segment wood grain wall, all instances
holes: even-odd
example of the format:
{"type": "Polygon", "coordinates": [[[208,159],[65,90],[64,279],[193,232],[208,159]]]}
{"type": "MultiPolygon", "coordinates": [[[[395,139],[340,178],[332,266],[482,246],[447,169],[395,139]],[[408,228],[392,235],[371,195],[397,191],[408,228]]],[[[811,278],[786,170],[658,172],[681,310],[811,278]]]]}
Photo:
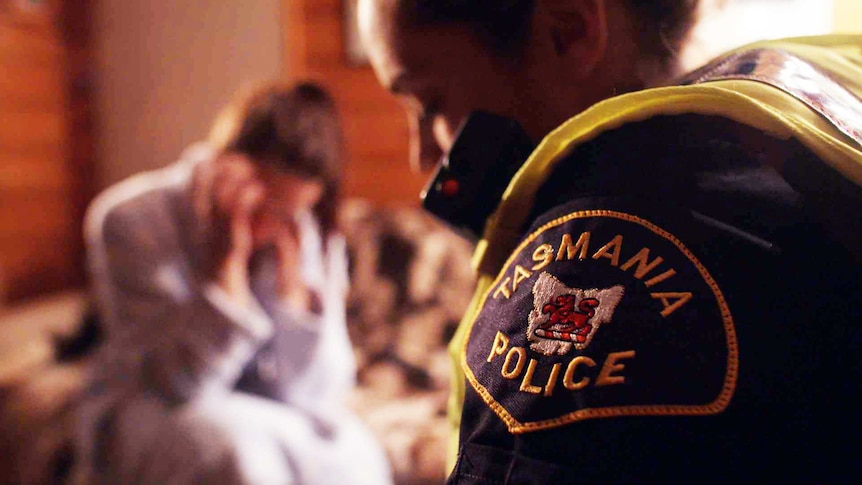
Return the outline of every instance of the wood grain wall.
{"type": "Polygon", "coordinates": [[[376,203],[387,205],[416,205],[425,177],[410,173],[407,165],[408,147],[408,130],[405,112],[398,102],[379,86],[369,66],[355,66],[348,62],[345,46],[344,0],[283,0],[284,76],[289,79],[314,78],[324,83],[333,93],[338,103],[343,121],[350,159],[345,176],[345,194],[350,197],[361,197],[376,203]]]}
{"type": "Polygon", "coordinates": [[[82,277],[80,224],[85,192],[84,162],[74,166],[71,154],[80,153],[81,143],[73,147],[71,125],[72,108],[68,71],[70,64],[68,44],[61,20],[61,5],[59,1],[4,0],[0,5],[0,276],[3,294],[0,300],[15,301],[80,284],[82,277]]]}

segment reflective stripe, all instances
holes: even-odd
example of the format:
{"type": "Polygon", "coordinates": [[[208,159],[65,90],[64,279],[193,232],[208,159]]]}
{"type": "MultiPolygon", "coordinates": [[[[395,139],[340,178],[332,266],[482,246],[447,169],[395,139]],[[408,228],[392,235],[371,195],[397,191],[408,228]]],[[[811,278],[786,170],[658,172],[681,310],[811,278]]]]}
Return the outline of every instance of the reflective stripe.
{"type": "Polygon", "coordinates": [[[796,98],[827,119],[840,131],[862,145],[862,101],[857,97],[830,77],[827,73],[811,63],[780,49],[762,48],[738,53],[717,60],[693,72],[682,79],[682,84],[699,84],[712,81],[740,79],[759,81],[777,88],[796,98]]]}

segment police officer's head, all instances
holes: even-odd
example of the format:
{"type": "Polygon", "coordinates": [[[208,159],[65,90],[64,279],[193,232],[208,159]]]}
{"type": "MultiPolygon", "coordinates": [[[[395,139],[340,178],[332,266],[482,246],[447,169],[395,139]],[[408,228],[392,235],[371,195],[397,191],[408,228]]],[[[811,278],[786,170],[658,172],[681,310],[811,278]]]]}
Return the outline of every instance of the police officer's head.
{"type": "Polygon", "coordinates": [[[467,113],[480,109],[517,119],[536,140],[579,111],[607,97],[662,82],[676,73],[675,56],[690,30],[698,0],[359,0],[359,25],[373,66],[380,82],[405,101],[411,118],[412,160],[427,169],[451,146],[455,132],[467,113]]]}

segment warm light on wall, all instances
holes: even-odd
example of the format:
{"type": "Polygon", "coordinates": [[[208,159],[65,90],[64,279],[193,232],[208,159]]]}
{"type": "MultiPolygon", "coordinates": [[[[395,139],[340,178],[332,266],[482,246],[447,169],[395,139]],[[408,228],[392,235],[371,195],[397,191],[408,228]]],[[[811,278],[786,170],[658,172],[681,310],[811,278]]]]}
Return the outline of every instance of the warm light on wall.
{"type": "MultiPolygon", "coordinates": [[[[755,41],[800,36],[827,34],[833,31],[835,14],[833,0],[702,0],[700,4],[700,19],[693,31],[689,44],[681,54],[684,67],[691,69],[727,51],[755,41]],[[767,17],[770,21],[764,22],[767,17]]],[[[853,1],[855,6],[859,0],[844,0],[848,2],[853,1]]]]}
{"type": "Polygon", "coordinates": [[[834,32],[839,33],[862,33],[862,3],[858,0],[833,0],[834,18],[834,32]]]}

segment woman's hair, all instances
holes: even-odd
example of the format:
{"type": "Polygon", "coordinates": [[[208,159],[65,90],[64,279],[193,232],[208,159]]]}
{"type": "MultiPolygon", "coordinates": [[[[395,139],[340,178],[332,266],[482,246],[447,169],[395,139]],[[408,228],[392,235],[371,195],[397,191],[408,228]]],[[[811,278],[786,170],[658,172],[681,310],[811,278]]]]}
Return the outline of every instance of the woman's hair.
{"type": "MultiPolygon", "coordinates": [[[[429,25],[451,23],[464,23],[472,27],[489,48],[499,55],[517,57],[528,36],[535,0],[399,0],[399,13],[404,21],[418,25],[429,25]]],[[[656,60],[664,67],[670,67],[694,23],[699,0],[622,0],[635,23],[642,52],[656,60]]]]}
{"type": "Polygon", "coordinates": [[[310,80],[292,84],[270,82],[240,91],[218,116],[210,132],[209,141],[218,152],[235,152],[249,156],[257,163],[322,181],[324,185],[324,193],[314,210],[325,234],[329,234],[337,228],[337,210],[340,200],[342,167],[345,162],[341,127],[334,100],[324,88],[310,80]]]}

